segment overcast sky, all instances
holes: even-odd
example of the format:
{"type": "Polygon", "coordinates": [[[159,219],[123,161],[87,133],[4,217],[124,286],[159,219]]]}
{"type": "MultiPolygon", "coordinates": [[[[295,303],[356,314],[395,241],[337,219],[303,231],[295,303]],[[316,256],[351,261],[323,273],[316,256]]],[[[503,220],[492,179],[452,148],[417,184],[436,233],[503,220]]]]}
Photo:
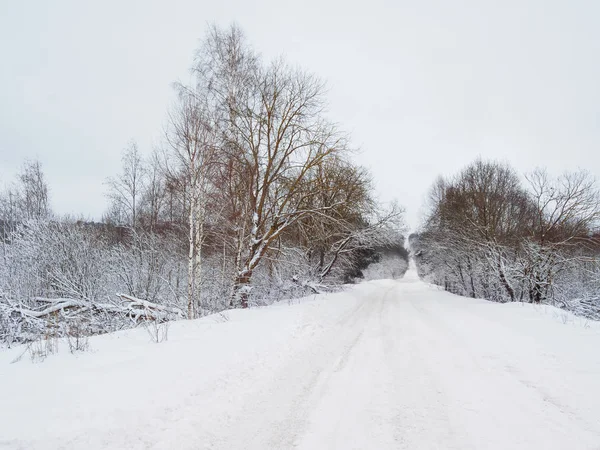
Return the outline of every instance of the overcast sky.
{"type": "Polygon", "coordinates": [[[12,178],[27,157],[41,160],[51,188],[54,211],[99,219],[106,206],[103,181],[120,170],[120,151],[134,138],[146,153],[160,142],[167,109],[173,100],[172,81],[187,79],[193,52],[210,21],[225,26],[234,21],[243,29],[254,48],[268,58],[284,54],[288,60],[318,74],[329,83],[330,117],[351,133],[354,145],[362,149],[357,159],[372,170],[381,200],[396,199],[407,208],[409,224],[416,226],[426,192],[438,174],[452,174],[478,156],[506,161],[522,172],[541,164],[553,172],[584,167],[600,177],[600,2],[596,0],[408,1],[349,0],[259,1],[139,0],[3,1],[0,6],[0,186],[12,178]]]}

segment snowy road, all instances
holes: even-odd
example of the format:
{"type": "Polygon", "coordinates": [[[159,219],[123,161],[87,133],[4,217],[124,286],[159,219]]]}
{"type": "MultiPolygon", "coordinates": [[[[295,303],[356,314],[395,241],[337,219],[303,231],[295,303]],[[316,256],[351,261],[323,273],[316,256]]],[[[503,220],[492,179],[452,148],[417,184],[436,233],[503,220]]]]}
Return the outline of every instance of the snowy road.
{"type": "Polygon", "coordinates": [[[247,311],[235,311],[198,321],[173,324],[168,343],[150,344],[142,329],[92,339],[93,351],[75,357],[63,352],[35,365],[26,360],[9,365],[18,350],[0,352],[0,448],[44,449],[48,448],[259,449],[600,449],[600,327],[550,309],[515,304],[504,305],[453,296],[421,283],[411,270],[403,280],[367,282],[341,294],[247,311]]]}

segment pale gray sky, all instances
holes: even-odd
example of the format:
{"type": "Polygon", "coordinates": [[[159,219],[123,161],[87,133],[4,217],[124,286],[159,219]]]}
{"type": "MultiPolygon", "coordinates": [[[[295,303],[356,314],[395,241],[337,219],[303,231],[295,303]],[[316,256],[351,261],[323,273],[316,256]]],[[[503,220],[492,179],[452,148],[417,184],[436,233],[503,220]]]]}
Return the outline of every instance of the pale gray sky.
{"type": "Polygon", "coordinates": [[[382,200],[396,199],[407,207],[409,223],[415,226],[426,191],[438,174],[452,174],[478,156],[500,159],[525,172],[540,164],[555,172],[583,167],[600,176],[600,4],[597,0],[349,1],[308,0],[300,2],[264,1],[141,0],[137,1],[23,0],[0,4],[0,186],[15,174],[25,158],[40,158],[50,183],[53,206],[58,213],[76,213],[99,219],[105,207],[103,181],[120,169],[120,152],[132,138],[147,152],[160,140],[166,112],[173,97],[171,82],[186,78],[193,54],[208,22],[240,24],[255,49],[268,58],[284,54],[288,60],[320,75],[330,84],[330,116],[353,134],[353,142],[363,150],[357,159],[372,170],[382,200]]]}

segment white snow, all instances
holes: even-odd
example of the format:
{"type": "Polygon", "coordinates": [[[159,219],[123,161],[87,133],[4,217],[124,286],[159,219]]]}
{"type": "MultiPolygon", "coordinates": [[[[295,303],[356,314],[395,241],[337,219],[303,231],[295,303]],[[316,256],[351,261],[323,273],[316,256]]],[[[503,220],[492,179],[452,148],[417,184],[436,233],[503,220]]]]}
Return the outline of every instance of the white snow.
{"type": "Polygon", "coordinates": [[[0,448],[25,449],[424,449],[600,449],[600,327],[552,308],[518,304],[505,305],[454,296],[419,281],[412,268],[401,281],[374,281],[355,286],[342,293],[318,296],[258,309],[232,311],[195,321],[172,323],[167,343],[151,343],[145,330],[132,330],[89,339],[92,351],[72,356],[66,349],[40,363],[31,363],[26,354],[20,362],[9,364],[24,348],[0,351],[0,448]]]}

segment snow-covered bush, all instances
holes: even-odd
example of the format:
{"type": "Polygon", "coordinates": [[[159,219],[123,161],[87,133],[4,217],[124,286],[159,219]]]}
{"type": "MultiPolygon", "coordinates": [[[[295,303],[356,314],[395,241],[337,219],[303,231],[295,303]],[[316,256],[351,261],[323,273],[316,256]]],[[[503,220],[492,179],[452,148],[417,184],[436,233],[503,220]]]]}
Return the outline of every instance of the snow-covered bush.
{"type": "MultiPolygon", "coordinates": [[[[0,342],[10,345],[20,342],[31,342],[49,338],[66,338],[72,351],[81,351],[87,347],[86,336],[137,326],[144,326],[156,342],[166,339],[166,321],[186,317],[188,277],[185,241],[176,232],[135,230],[109,225],[57,219],[29,221],[22,224],[1,244],[0,275],[0,342]]],[[[256,268],[248,296],[251,305],[265,305],[278,300],[295,298],[330,290],[347,279],[347,274],[365,267],[371,259],[354,260],[344,257],[333,268],[325,283],[320,278],[318,269],[308,256],[306,248],[283,245],[266,253],[263,265],[256,268]]],[[[231,255],[205,247],[198,295],[200,300],[196,310],[199,316],[215,313],[232,307],[232,291],[235,269],[231,255]]],[[[406,269],[403,262],[386,258],[368,272],[369,276],[396,277],[406,269]]]]}

